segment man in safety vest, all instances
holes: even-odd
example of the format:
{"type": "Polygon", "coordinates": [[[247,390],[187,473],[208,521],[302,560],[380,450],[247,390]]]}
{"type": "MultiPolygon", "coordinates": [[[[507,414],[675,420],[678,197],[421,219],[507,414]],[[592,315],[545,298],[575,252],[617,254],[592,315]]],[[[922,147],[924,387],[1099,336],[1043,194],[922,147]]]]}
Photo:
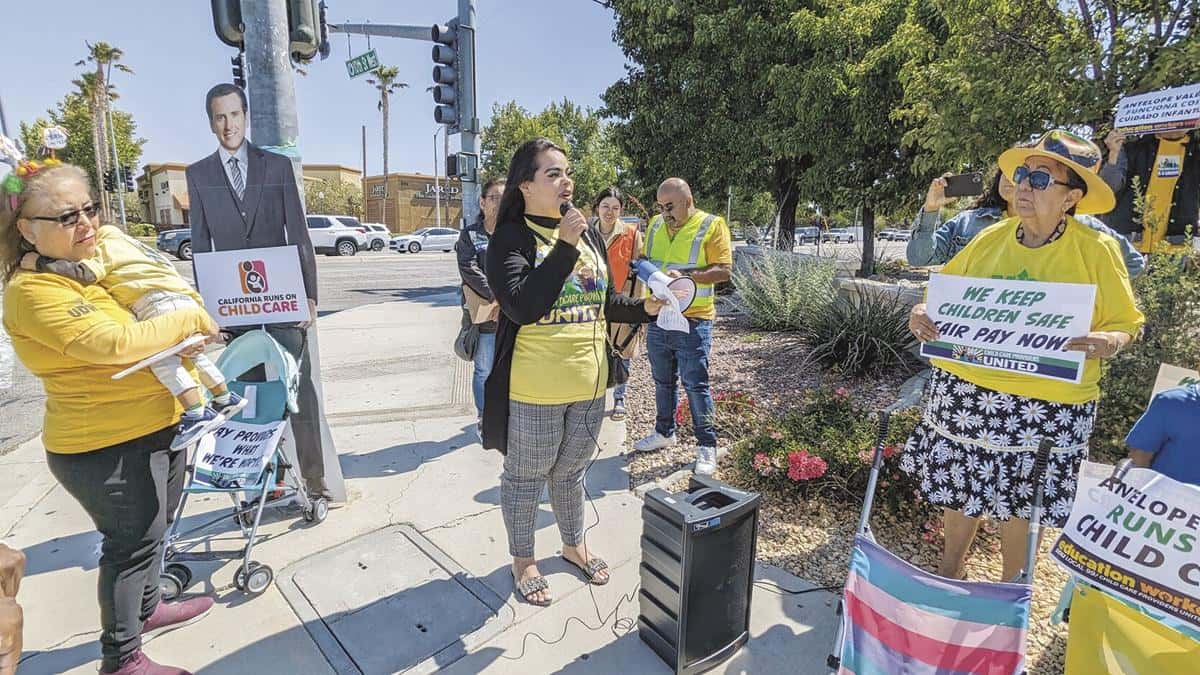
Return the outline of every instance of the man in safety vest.
{"type": "Polygon", "coordinates": [[[696,209],[689,185],[681,178],[669,178],[660,185],[655,206],[658,213],[649,223],[645,243],[645,257],[671,277],[688,276],[696,282],[697,296],[685,313],[690,332],[666,331],[651,323],[647,333],[647,349],[656,391],[656,423],[654,432],[633,444],[634,451],[652,451],[675,445],[675,413],[678,403],[677,381],[681,380],[686,394],[697,444],[696,474],[711,474],[717,468],[717,440],[712,418],[714,404],[709,382],[708,365],[713,320],[716,316],[715,285],[731,278],[732,260],[730,231],[722,218],[696,209]]]}

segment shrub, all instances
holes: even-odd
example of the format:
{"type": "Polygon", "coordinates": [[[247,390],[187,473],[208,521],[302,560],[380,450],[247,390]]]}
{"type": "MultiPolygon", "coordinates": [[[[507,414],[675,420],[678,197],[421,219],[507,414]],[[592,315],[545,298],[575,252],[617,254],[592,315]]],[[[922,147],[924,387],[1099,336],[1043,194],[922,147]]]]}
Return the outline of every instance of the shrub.
{"type": "Polygon", "coordinates": [[[1200,253],[1169,253],[1164,250],[1153,255],[1145,273],[1133,281],[1133,287],[1140,308],[1147,318],[1143,336],[1120,354],[1106,362],[1104,375],[1101,381],[1101,398],[1091,444],[1100,461],[1113,461],[1127,455],[1123,439],[1147,406],[1159,367],[1163,362],[1194,369],[1200,362],[1200,253]]]}
{"type": "Polygon", "coordinates": [[[910,369],[914,359],[908,352],[916,343],[907,326],[910,307],[898,294],[863,290],[846,300],[829,303],[816,313],[804,332],[811,350],[807,359],[817,361],[826,367],[852,375],[875,373],[897,367],[910,369]]]}
{"type": "MultiPolygon", "coordinates": [[[[806,496],[817,491],[851,503],[861,502],[867,487],[873,455],[878,416],[860,405],[846,389],[810,391],[798,409],[775,417],[759,416],[733,448],[735,469],[749,482],[761,489],[794,491],[806,496]]],[[[899,452],[919,419],[920,409],[912,408],[893,414],[884,446],[884,460],[876,493],[877,502],[894,507],[915,502],[916,483],[899,470],[899,452]]]]}
{"type": "Polygon", "coordinates": [[[832,301],[835,296],[832,281],[836,272],[836,263],[829,259],[798,256],[790,253],[764,249],[761,255],[745,266],[734,270],[733,283],[738,295],[749,311],[751,323],[756,327],[771,330],[799,330],[810,321],[813,314],[832,301]]]}
{"type": "Polygon", "coordinates": [[[133,222],[127,224],[128,234],[135,237],[151,237],[156,236],[156,227],[151,223],[131,223],[133,222]]]}
{"type": "MultiPolygon", "coordinates": [[[[719,434],[732,438],[737,438],[744,434],[744,430],[758,419],[760,413],[756,403],[749,395],[743,392],[715,391],[713,395],[714,402],[713,423],[719,434]]],[[[674,415],[676,425],[682,429],[691,430],[692,418],[687,394],[682,394],[679,399],[674,415]]]]}

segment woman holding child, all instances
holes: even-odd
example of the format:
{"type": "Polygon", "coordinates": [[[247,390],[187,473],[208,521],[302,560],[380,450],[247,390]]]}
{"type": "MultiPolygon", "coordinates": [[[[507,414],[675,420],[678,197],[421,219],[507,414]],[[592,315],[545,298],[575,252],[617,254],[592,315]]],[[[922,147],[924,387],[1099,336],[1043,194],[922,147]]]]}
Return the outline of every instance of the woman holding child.
{"type": "MultiPolygon", "coordinates": [[[[79,167],[53,162],[24,162],[0,184],[0,279],[4,286],[4,326],[23,365],[41,379],[47,397],[43,436],[49,470],[90,515],[102,537],[98,587],[101,616],[102,673],[186,674],[184,670],[155,664],[141,652],[142,636],[183,626],[206,613],[214,601],[205,596],[172,603],[159,602],[158,581],[163,535],[181,496],[186,453],[170,449],[183,410],[175,397],[147,369],[115,381],[111,376],[128,365],[168,348],[193,335],[215,336],[218,330],[199,304],[138,321],[100,284],[87,285],[63,275],[21,269],[21,259],[30,251],[55,261],[80,262],[94,257],[99,220],[86,173],[79,167]]],[[[184,356],[200,354],[198,346],[184,356]]]]}

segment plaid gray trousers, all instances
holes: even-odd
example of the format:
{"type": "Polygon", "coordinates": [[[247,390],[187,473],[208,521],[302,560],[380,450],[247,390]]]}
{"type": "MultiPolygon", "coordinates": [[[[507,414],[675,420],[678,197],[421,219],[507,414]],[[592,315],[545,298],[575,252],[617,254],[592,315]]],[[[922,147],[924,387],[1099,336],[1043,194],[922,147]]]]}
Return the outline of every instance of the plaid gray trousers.
{"type": "Polygon", "coordinates": [[[548,484],[552,507],[564,545],[577,547],[582,541],[584,529],[584,472],[594,453],[605,407],[604,398],[594,400],[554,405],[541,405],[510,401],[507,451],[501,481],[501,506],[509,541],[510,555],[519,558],[533,557],[537,509],[543,486],[548,484]]]}

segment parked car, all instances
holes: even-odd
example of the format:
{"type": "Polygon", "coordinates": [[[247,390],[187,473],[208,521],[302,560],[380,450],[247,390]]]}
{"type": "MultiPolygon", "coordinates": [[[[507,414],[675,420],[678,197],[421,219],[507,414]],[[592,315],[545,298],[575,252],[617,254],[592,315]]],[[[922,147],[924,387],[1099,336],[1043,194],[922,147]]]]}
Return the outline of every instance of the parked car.
{"type": "Polygon", "coordinates": [[[899,231],[895,229],[882,229],[876,233],[876,239],[890,241],[894,238],[899,231]]]}
{"type": "Polygon", "coordinates": [[[191,232],[189,228],[164,230],[157,235],[156,246],[159,250],[171,254],[181,260],[192,260],[191,232]]]}
{"type": "Polygon", "coordinates": [[[459,230],[441,227],[428,227],[419,229],[411,233],[397,236],[392,238],[390,244],[390,249],[397,252],[417,253],[423,250],[439,250],[446,252],[452,251],[459,236],[459,230]]]}
{"type": "Polygon", "coordinates": [[[354,256],[358,251],[367,249],[369,245],[367,234],[368,230],[355,217],[312,214],[307,217],[307,224],[311,241],[316,253],[341,256],[354,256]]]}
{"type": "Polygon", "coordinates": [[[855,234],[850,230],[843,228],[836,228],[825,232],[822,236],[822,242],[847,243],[852,243],[856,241],[855,234]]]}
{"type": "Polygon", "coordinates": [[[909,230],[895,230],[892,235],[891,240],[894,241],[910,241],[913,233],[909,230]]]}
{"type": "Polygon", "coordinates": [[[389,242],[392,235],[386,225],[375,223],[362,223],[367,230],[368,246],[371,251],[381,251],[388,247],[389,242]]]}
{"type": "Polygon", "coordinates": [[[816,243],[821,237],[820,228],[815,226],[806,226],[804,227],[796,227],[794,238],[796,244],[816,243]]]}

